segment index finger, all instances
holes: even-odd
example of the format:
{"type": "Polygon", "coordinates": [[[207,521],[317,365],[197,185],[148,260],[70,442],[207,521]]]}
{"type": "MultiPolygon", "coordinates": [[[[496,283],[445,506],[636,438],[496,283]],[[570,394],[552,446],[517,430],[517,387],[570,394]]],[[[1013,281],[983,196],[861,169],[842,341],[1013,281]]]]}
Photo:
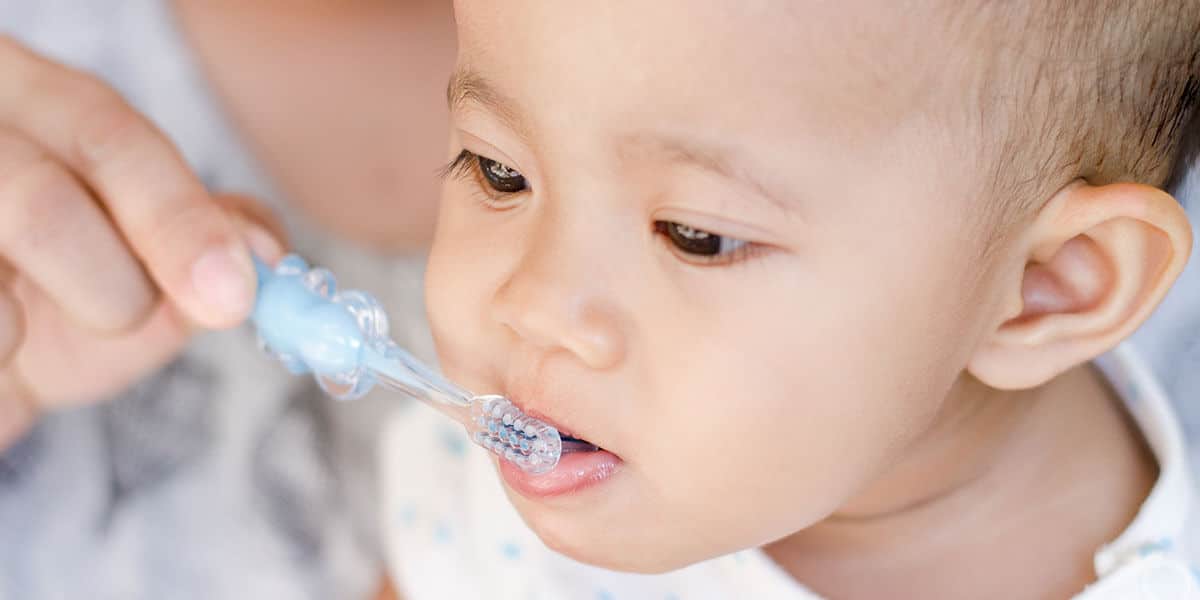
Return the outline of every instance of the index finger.
{"type": "Polygon", "coordinates": [[[44,59],[0,35],[0,71],[10,82],[0,86],[0,126],[8,126],[38,143],[79,175],[100,199],[120,231],[158,285],[188,317],[207,327],[225,327],[237,324],[250,312],[255,288],[253,267],[246,247],[232,221],[212,199],[171,142],[111,88],[92,77],[44,59]]]}

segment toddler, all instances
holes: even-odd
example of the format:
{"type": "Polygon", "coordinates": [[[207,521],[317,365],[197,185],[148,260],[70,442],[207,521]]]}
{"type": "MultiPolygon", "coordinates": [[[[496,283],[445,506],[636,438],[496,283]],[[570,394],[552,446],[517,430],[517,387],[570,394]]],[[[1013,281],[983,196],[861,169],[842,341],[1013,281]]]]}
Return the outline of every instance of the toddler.
{"type": "Polygon", "coordinates": [[[562,430],[572,451],[547,475],[532,477],[470,448],[430,410],[397,418],[385,436],[385,525],[395,588],[409,600],[432,598],[1194,598],[1200,590],[1187,565],[1195,561],[1196,506],[1179,427],[1161,390],[1124,340],[1145,320],[1174,282],[1190,251],[1192,230],[1178,202],[1166,192],[1200,96],[1200,4],[1192,0],[1121,2],[620,2],[458,1],[459,59],[449,87],[453,148],[425,291],[434,336],[447,373],[475,391],[501,393],[562,430]]]}

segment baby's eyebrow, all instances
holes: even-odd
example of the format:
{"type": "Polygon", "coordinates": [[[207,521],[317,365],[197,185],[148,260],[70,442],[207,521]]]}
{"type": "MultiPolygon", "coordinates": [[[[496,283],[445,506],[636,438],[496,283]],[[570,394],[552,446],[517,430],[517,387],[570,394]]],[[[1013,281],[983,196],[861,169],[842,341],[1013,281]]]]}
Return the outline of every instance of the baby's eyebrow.
{"type": "Polygon", "coordinates": [[[771,205],[786,212],[792,212],[796,207],[784,200],[785,196],[774,191],[739,160],[736,151],[695,139],[660,134],[639,133],[618,137],[618,146],[622,158],[626,160],[642,159],[653,156],[670,163],[687,164],[736,182],[753,190],[760,196],[769,201],[771,205]]]}
{"type": "Polygon", "coordinates": [[[515,101],[500,92],[483,77],[466,66],[460,66],[452,75],[447,86],[447,103],[452,112],[463,109],[468,104],[476,104],[494,113],[510,128],[519,133],[525,133],[525,122],[515,101]]]}

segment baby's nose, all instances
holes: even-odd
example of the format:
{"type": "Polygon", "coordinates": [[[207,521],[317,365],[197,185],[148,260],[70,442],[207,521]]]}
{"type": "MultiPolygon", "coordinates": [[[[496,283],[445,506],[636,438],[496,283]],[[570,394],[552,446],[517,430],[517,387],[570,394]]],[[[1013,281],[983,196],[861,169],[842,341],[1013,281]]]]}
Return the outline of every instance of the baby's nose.
{"type": "Polygon", "coordinates": [[[611,295],[615,293],[596,269],[589,269],[580,251],[552,247],[548,244],[536,244],[531,246],[507,278],[497,290],[492,302],[492,318],[512,331],[524,342],[546,352],[561,350],[569,352],[589,368],[598,370],[609,369],[620,363],[625,352],[625,343],[618,308],[611,295]]]}

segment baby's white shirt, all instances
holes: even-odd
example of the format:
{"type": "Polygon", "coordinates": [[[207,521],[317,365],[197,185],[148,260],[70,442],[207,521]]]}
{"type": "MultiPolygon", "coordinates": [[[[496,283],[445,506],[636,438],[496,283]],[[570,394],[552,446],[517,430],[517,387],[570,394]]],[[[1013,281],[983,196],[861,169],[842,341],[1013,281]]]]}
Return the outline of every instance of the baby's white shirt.
{"type": "MultiPolygon", "coordinates": [[[[619,573],[582,564],[548,549],[527,527],[507,499],[488,453],[468,443],[460,427],[425,407],[411,407],[391,420],[383,437],[381,455],[383,506],[382,525],[390,574],[405,600],[487,599],[492,600],[677,600],[756,599],[821,600],[780,569],[761,549],[746,550],[659,575],[619,573]]],[[[1125,344],[1093,361],[1120,395],[1159,463],[1160,476],[1133,522],[1120,536],[1096,552],[1094,562],[1098,580],[1076,596],[1077,600],[1133,600],[1200,599],[1200,580],[1192,566],[1200,563],[1200,513],[1179,422],[1160,385],[1129,344],[1125,344]]]]}

